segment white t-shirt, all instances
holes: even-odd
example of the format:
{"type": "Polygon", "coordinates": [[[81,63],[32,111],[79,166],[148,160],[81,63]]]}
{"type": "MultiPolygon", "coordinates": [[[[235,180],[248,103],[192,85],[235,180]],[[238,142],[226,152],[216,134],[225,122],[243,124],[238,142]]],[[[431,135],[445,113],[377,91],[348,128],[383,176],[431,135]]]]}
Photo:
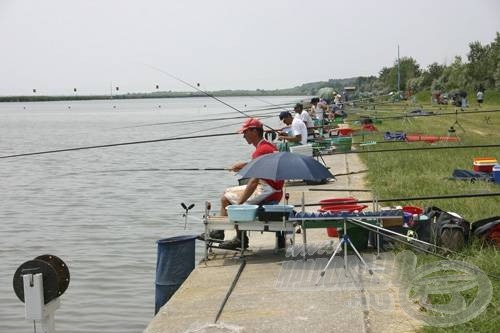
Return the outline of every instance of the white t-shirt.
{"type": "Polygon", "coordinates": [[[315,114],[317,119],[319,120],[323,120],[324,116],[324,111],[320,104],[318,104],[315,109],[315,114]]]}
{"type": "Polygon", "coordinates": [[[300,144],[307,144],[307,139],[308,135],[306,126],[302,120],[296,117],[294,117],[294,118],[291,125],[292,133],[293,136],[301,135],[301,139],[300,144]]]}
{"type": "Polygon", "coordinates": [[[308,112],[304,110],[302,113],[295,113],[295,116],[303,121],[307,128],[312,127],[314,127],[314,123],[311,117],[308,112]]]}

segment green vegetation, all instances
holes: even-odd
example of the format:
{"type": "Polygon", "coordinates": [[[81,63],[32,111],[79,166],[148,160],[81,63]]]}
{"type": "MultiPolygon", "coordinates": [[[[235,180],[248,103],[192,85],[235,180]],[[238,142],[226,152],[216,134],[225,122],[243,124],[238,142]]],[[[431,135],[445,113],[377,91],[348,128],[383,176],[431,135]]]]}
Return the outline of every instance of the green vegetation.
{"type": "MultiPolygon", "coordinates": [[[[469,194],[491,192],[500,192],[500,184],[481,182],[472,183],[447,179],[456,168],[472,170],[474,157],[494,157],[500,161],[500,148],[476,148],[474,149],[450,149],[363,154],[359,155],[365,162],[369,170],[367,177],[368,185],[380,199],[385,198],[448,195],[457,194],[469,194]]],[[[500,123],[500,112],[480,113],[467,112],[480,110],[474,101],[467,111],[458,110],[457,120],[465,132],[455,123],[455,107],[429,105],[430,93],[418,93],[419,98],[428,102],[418,107],[428,111],[436,112],[437,116],[425,116],[407,119],[382,119],[385,117],[401,115],[416,107],[406,103],[393,103],[376,106],[375,110],[363,110],[361,114],[379,118],[383,122],[376,125],[379,131],[356,137],[357,142],[372,140],[381,142],[385,131],[402,131],[406,133],[421,133],[429,135],[447,136],[449,127],[453,126],[461,140],[458,145],[498,144],[500,140],[500,133],[497,128],[500,123]]],[[[468,198],[406,202],[393,202],[388,204],[399,205],[436,206],[444,210],[456,212],[471,222],[485,218],[500,215],[500,196],[492,197],[468,198]]],[[[500,280],[490,277],[493,287],[493,299],[484,312],[469,322],[449,328],[424,327],[420,331],[427,332],[497,332],[500,325],[500,280]]],[[[500,256],[497,249],[476,241],[462,253],[467,261],[477,266],[485,272],[500,277],[500,256]]],[[[363,147],[359,149],[374,150],[407,147],[429,146],[431,144],[418,142],[410,143],[399,143],[395,142],[363,147]]],[[[494,105],[490,101],[499,101],[500,92],[490,92],[489,103],[481,109],[500,110],[500,104],[494,105]]],[[[442,304],[447,302],[449,296],[431,295],[430,300],[433,304],[442,304]]],[[[440,260],[430,255],[418,255],[418,265],[426,262],[440,260]]],[[[463,294],[469,305],[476,295],[473,289],[463,294]]],[[[442,142],[432,146],[450,146],[458,143],[442,142]]],[[[459,257],[451,259],[464,259],[459,257]]]]}

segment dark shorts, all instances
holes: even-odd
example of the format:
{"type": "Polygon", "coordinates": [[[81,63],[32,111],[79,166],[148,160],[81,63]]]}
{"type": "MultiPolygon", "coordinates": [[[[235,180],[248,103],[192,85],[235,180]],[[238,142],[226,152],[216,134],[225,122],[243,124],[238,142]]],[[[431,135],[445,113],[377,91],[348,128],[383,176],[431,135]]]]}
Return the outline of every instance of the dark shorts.
{"type": "Polygon", "coordinates": [[[483,102],[482,98],[480,101],[478,98],[477,102],[480,104],[483,103],[483,102]]]}

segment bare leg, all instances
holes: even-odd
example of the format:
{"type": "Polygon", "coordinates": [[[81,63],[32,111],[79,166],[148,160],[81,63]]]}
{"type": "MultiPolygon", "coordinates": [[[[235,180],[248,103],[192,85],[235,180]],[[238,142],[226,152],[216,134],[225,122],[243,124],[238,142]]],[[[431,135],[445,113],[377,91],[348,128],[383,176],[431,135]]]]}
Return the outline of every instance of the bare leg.
{"type": "MultiPolygon", "coordinates": [[[[221,203],[220,216],[227,216],[227,211],[226,207],[232,204],[224,195],[221,198],[221,203]]],[[[242,232],[238,230],[236,232],[236,238],[240,239],[241,241],[242,233],[242,232]]]]}
{"type": "Polygon", "coordinates": [[[231,203],[224,195],[221,198],[221,205],[220,212],[220,216],[227,216],[227,212],[226,207],[232,204],[231,203]]]}

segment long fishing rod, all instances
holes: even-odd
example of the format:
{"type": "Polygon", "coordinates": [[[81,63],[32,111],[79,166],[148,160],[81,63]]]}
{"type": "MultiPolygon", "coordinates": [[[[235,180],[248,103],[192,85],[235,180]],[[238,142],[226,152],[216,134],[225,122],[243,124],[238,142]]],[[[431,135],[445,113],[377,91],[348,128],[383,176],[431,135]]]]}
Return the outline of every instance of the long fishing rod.
{"type": "MultiPolygon", "coordinates": [[[[113,147],[120,146],[139,144],[161,142],[166,141],[170,141],[202,138],[223,136],[232,135],[239,135],[239,133],[219,133],[215,134],[211,134],[194,136],[186,136],[182,137],[176,136],[160,139],[127,142],[111,144],[100,145],[79,147],[36,152],[16,154],[12,155],[0,156],[0,159],[38,155],[54,153],[67,152],[72,151],[92,149],[113,147]]],[[[238,123],[232,123],[210,128],[206,128],[188,133],[188,134],[192,134],[206,131],[237,124],[238,123]]]]}
{"type": "MultiPolygon", "coordinates": [[[[230,171],[233,169],[227,168],[221,168],[169,168],[161,169],[155,168],[133,169],[118,169],[98,171],[92,171],[95,172],[103,173],[108,172],[116,172],[139,171],[230,171]]],[[[345,176],[360,173],[366,172],[369,170],[361,170],[361,171],[342,174],[335,174],[334,177],[341,176],[345,176]]],[[[346,190],[349,191],[364,191],[371,192],[370,190],[346,190]]],[[[329,191],[328,188],[324,190],[329,191]]],[[[315,189],[310,189],[313,190],[315,189]]]]}
{"type": "Polygon", "coordinates": [[[346,189],[348,188],[340,189],[324,189],[310,188],[309,191],[319,191],[338,192],[372,192],[372,190],[368,189],[346,189]]]}
{"type": "Polygon", "coordinates": [[[17,154],[10,155],[0,156],[0,159],[4,159],[11,158],[29,156],[56,153],[74,151],[92,149],[114,147],[120,146],[140,144],[160,142],[169,141],[181,140],[194,139],[223,136],[234,135],[238,135],[238,133],[218,133],[216,134],[210,134],[194,136],[174,137],[159,139],[136,141],[110,144],[90,146],[79,147],[62,149],[34,152],[17,154]]]}
{"type": "MultiPolygon", "coordinates": [[[[380,117],[376,117],[376,119],[384,120],[391,119],[399,119],[410,118],[425,117],[442,116],[457,115],[458,110],[453,112],[435,113],[422,115],[420,114],[408,114],[396,116],[380,117]]],[[[470,111],[466,111],[463,113],[458,113],[461,114],[468,114],[487,113],[491,113],[500,112],[500,109],[496,109],[494,110],[470,111]]]]}
{"type": "MultiPolygon", "coordinates": [[[[428,250],[411,242],[416,241],[420,241],[420,243],[424,243],[425,245],[429,245],[437,249],[441,249],[459,256],[466,259],[466,256],[459,253],[446,248],[441,247],[431,243],[424,242],[420,240],[414,238],[410,241],[401,239],[401,237],[405,237],[404,235],[400,234],[388,229],[371,225],[361,220],[353,219],[349,219],[349,222],[370,231],[387,238],[409,246],[414,248],[419,251],[429,254],[441,259],[449,261],[450,259],[445,256],[439,254],[428,250]],[[398,234],[399,237],[395,237],[386,233],[398,234]],[[380,231],[381,228],[384,232],[380,231]]],[[[475,271],[483,273],[490,277],[500,280],[500,276],[467,266],[465,267],[470,268],[475,271]]]]}
{"type": "Polygon", "coordinates": [[[246,265],[246,260],[243,258],[242,262],[241,260],[240,266],[232,282],[230,287],[227,292],[224,299],[221,304],[215,318],[214,322],[216,324],[219,319],[220,315],[221,315],[226,303],[235,287],[242,273],[242,272],[246,265]]]}
{"type": "Polygon", "coordinates": [[[141,171],[231,171],[231,169],[229,168],[212,168],[208,167],[210,168],[167,168],[163,169],[155,168],[133,169],[117,169],[111,170],[93,171],[99,173],[120,172],[141,171]]]}
{"type": "MultiPolygon", "coordinates": [[[[42,151],[0,156],[1,159],[30,156],[64,152],[83,150],[112,147],[159,142],[181,140],[214,137],[233,135],[238,135],[238,133],[219,133],[215,134],[211,134],[194,136],[174,137],[159,139],[136,141],[101,145],[77,147],[71,148],[42,151]]],[[[355,151],[339,153],[333,153],[332,155],[346,154],[367,153],[395,152],[400,151],[434,150],[437,149],[453,149],[476,148],[486,148],[499,147],[500,144],[492,144],[488,145],[475,145],[453,146],[431,147],[411,148],[391,149],[377,150],[355,151]]],[[[205,129],[199,131],[205,131],[205,129]]],[[[226,127],[227,125],[222,126],[226,127]]]]}
{"type": "Polygon", "coordinates": [[[231,171],[231,169],[229,168],[170,168],[166,169],[160,169],[160,171],[231,171]]]}
{"type": "Polygon", "coordinates": [[[335,177],[342,176],[346,176],[355,174],[364,173],[370,171],[367,169],[363,170],[355,171],[344,173],[334,174],[335,177]]]}
{"type": "MultiPolygon", "coordinates": [[[[427,200],[444,199],[461,198],[484,197],[496,196],[500,196],[500,192],[492,192],[488,193],[461,194],[446,195],[432,196],[408,197],[395,198],[377,199],[376,202],[401,202],[408,201],[427,200]]],[[[374,202],[374,200],[360,200],[355,203],[370,203],[374,202]]],[[[304,206],[312,206],[325,205],[320,203],[314,204],[304,204],[304,206]]],[[[311,191],[330,191],[327,189],[308,189],[311,191]]],[[[332,206],[337,205],[337,203],[329,203],[328,206],[332,206]]],[[[301,207],[303,204],[297,204],[296,207],[301,207]]]]}
{"type": "Polygon", "coordinates": [[[273,108],[268,108],[271,109],[280,109],[286,111],[291,111],[287,108],[283,107],[283,105],[291,105],[294,103],[286,104],[281,104],[281,106],[278,104],[274,104],[270,102],[263,99],[259,98],[255,96],[249,96],[259,101],[267,104],[271,106],[273,106],[273,108]]]}
{"type": "Polygon", "coordinates": [[[450,146],[428,147],[420,147],[406,148],[390,149],[370,150],[354,151],[342,152],[338,152],[332,153],[332,155],[347,154],[375,153],[391,152],[408,151],[432,150],[447,149],[458,149],[481,148],[491,148],[500,147],[500,144],[486,144],[482,145],[470,145],[450,146]]]}
{"type": "MultiPolygon", "coordinates": [[[[401,236],[405,236],[399,233],[389,229],[382,226],[378,226],[367,223],[359,219],[353,218],[348,221],[364,229],[368,229],[370,231],[374,231],[380,235],[387,236],[387,233],[401,237],[401,236]],[[384,233],[380,232],[381,229],[384,233]],[[375,231],[379,231],[378,233],[375,231]]],[[[431,243],[415,238],[413,238],[410,240],[423,245],[430,246],[436,249],[450,252],[451,253],[460,256],[461,254],[450,249],[443,247],[439,246],[436,244],[431,243]]],[[[403,241],[403,243],[407,243],[403,241]]],[[[411,241],[406,241],[409,242],[411,241]]]]}
{"type": "MultiPolygon", "coordinates": [[[[230,126],[232,125],[241,124],[241,123],[239,120],[238,122],[228,123],[230,124],[225,124],[213,127],[200,129],[195,131],[190,132],[186,133],[189,134],[189,135],[201,132],[205,132],[210,130],[217,129],[230,126]]],[[[269,118],[267,117],[260,117],[263,118],[269,118]]],[[[175,138],[175,137],[176,136],[172,137],[175,138]]],[[[237,132],[236,134],[238,134],[237,132]]]]}
{"type": "MultiPolygon", "coordinates": [[[[201,138],[212,137],[224,136],[231,135],[237,135],[240,133],[219,133],[217,134],[213,134],[194,136],[185,136],[183,137],[175,136],[167,138],[150,140],[128,142],[112,144],[101,145],[81,147],[62,149],[28,153],[16,154],[14,155],[0,156],[0,159],[5,158],[9,158],[29,156],[72,151],[91,149],[103,148],[119,146],[138,144],[159,142],[201,138]]],[[[237,124],[236,122],[231,124],[226,124],[210,128],[206,128],[194,131],[187,134],[192,134],[206,131],[237,124]]]]}
{"type": "MultiPolygon", "coordinates": [[[[206,122],[219,121],[234,119],[237,119],[246,118],[246,116],[233,116],[229,117],[221,117],[215,118],[199,119],[185,120],[166,122],[155,123],[130,126],[117,128],[120,129],[137,128],[141,127],[145,127],[163,125],[174,125],[188,123],[206,122]]],[[[268,114],[267,112],[266,113],[257,115],[261,118],[265,118],[269,115],[268,114]]],[[[267,108],[266,110],[262,110],[262,111],[268,111],[267,108]]],[[[254,111],[257,112],[261,112],[259,111],[254,111]]]]}
{"type": "MultiPolygon", "coordinates": [[[[197,91],[202,93],[208,97],[212,98],[219,102],[236,111],[240,113],[248,118],[252,118],[251,116],[246,113],[227,103],[213,95],[203,90],[202,90],[195,86],[177,77],[172,74],[154,66],[150,65],[145,65],[160,72],[183,83],[188,86],[196,90],[197,91]]],[[[273,128],[265,124],[262,124],[266,127],[272,130],[272,131],[276,131],[273,128]]]]}
{"type": "Polygon", "coordinates": [[[392,141],[388,140],[389,141],[371,141],[357,142],[353,142],[352,145],[364,146],[373,145],[396,143],[396,144],[403,143],[407,144],[410,142],[408,141],[403,141],[397,140],[392,141]]]}
{"type": "Polygon", "coordinates": [[[109,173],[132,172],[174,172],[191,171],[189,172],[196,171],[203,171],[201,172],[210,171],[232,171],[228,168],[168,168],[164,169],[156,168],[134,168],[132,169],[121,169],[99,170],[87,171],[66,173],[59,176],[58,177],[72,176],[86,174],[96,174],[103,173],[107,174],[109,173]]]}

